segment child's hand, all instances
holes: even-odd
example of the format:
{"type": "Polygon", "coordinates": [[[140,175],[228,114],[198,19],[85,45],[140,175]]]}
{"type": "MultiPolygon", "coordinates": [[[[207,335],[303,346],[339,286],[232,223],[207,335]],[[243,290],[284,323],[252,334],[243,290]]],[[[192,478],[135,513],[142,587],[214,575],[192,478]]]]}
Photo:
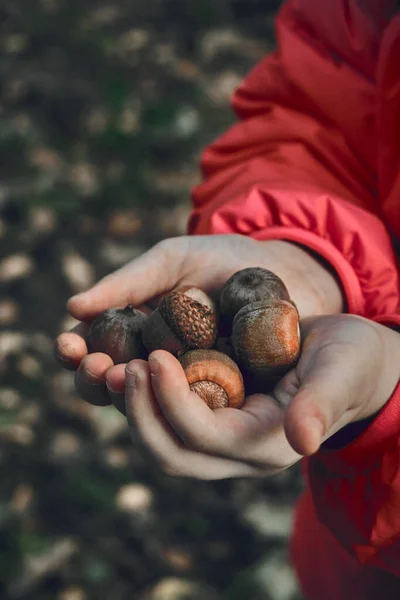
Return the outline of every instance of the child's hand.
{"type": "Polygon", "coordinates": [[[248,397],[241,410],[225,408],[212,411],[190,390],[181,366],[173,356],[163,351],[155,351],[148,361],[131,361],[127,366],[126,393],[126,410],[132,436],[136,440],[138,436],[157,465],[167,474],[205,479],[216,479],[234,477],[254,477],[274,474],[289,467],[303,456],[316,452],[322,442],[350,422],[362,420],[377,413],[389,399],[400,377],[400,335],[390,329],[356,316],[341,315],[310,318],[302,321],[303,349],[299,364],[283,378],[271,395],[256,394],[248,397]]]}
{"type": "Polygon", "coordinates": [[[246,267],[262,266],[273,271],[283,279],[302,316],[325,313],[341,312],[342,304],[341,291],[333,276],[308,253],[295,245],[280,241],[260,242],[241,235],[213,235],[209,236],[184,236],[163,241],[137,259],[97,283],[92,289],[71,299],[68,304],[69,313],[82,322],[74,332],[64,333],[57,338],[56,353],[64,367],[77,369],[76,386],[79,394],[92,404],[108,404],[112,399],[119,410],[125,410],[120,394],[114,394],[112,390],[120,393],[124,391],[125,374],[123,365],[113,366],[112,360],[104,354],[99,353],[88,355],[85,340],[89,323],[96,315],[109,308],[131,304],[136,307],[156,301],[158,296],[178,286],[188,283],[199,287],[211,294],[218,293],[228,278],[236,271],[246,267]]]}

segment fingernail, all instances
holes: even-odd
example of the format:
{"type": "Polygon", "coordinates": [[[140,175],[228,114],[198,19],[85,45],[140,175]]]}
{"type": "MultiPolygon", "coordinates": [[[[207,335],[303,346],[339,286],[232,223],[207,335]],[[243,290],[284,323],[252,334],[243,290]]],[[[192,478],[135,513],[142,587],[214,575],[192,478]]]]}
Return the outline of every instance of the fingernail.
{"type": "Polygon", "coordinates": [[[55,358],[59,361],[64,364],[65,363],[66,365],[71,363],[72,362],[70,358],[66,358],[62,355],[61,355],[57,349],[54,352],[55,358]]]}
{"type": "Polygon", "coordinates": [[[78,299],[79,300],[83,299],[86,295],[86,292],[81,292],[79,293],[74,295],[68,300],[74,300],[74,301],[78,299]]]}
{"type": "Polygon", "coordinates": [[[306,418],[304,422],[309,432],[309,438],[308,442],[309,448],[309,453],[311,454],[317,451],[321,444],[325,433],[323,424],[320,419],[311,416],[306,418]]]}
{"type": "Polygon", "coordinates": [[[150,371],[152,376],[157,376],[160,374],[161,366],[160,362],[156,359],[153,357],[149,357],[149,360],[148,360],[150,371]]]}
{"type": "Polygon", "coordinates": [[[114,389],[110,386],[108,382],[106,382],[106,386],[109,392],[113,394],[121,394],[124,393],[119,390],[114,389]]]}
{"type": "Polygon", "coordinates": [[[125,383],[125,387],[129,387],[134,389],[136,387],[137,379],[137,374],[135,371],[131,371],[127,369],[125,371],[126,376],[125,383]]]}

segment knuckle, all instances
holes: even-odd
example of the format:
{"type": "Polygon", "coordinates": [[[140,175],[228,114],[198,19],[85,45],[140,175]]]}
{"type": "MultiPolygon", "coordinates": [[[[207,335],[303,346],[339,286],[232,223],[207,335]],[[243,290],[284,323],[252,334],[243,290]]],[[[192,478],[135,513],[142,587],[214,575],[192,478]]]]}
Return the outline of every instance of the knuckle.
{"type": "Polygon", "coordinates": [[[204,453],[210,453],[208,452],[218,453],[224,446],[223,439],[215,435],[213,432],[209,431],[188,428],[186,432],[180,432],[180,435],[184,442],[185,447],[193,451],[204,453]]]}
{"type": "Polygon", "coordinates": [[[167,476],[172,478],[176,478],[180,476],[180,471],[177,469],[171,466],[164,466],[162,469],[163,474],[167,476]]]}
{"type": "Polygon", "coordinates": [[[175,242],[175,238],[166,238],[164,239],[159,241],[154,247],[155,249],[160,251],[163,253],[169,253],[171,249],[174,246],[175,242]]]}
{"type": "Polygon", "coordinates": [[[193,432],[188,434],[184,438],[185,446],[190,450],[198,452],[204,452],[210,449],[210,444],[203,438],[199,438],[197,434],[193,432]]]}
{"type": "Polygon", "coordinates": [[[166,238],[158,242],[155,247],[158,251],[168,259],[176,258],[176,255],[184,254],[187,248],[189,241],[189,236],[180,236],[176,237],[166,238]]]}
{"type": "Polygon", "coordinates": [[[159,463],[160,469],[164,475],[172,478],[181,477],[185,474],[182,466],[177,463],[170,460],[164,460],[159,463]]]}

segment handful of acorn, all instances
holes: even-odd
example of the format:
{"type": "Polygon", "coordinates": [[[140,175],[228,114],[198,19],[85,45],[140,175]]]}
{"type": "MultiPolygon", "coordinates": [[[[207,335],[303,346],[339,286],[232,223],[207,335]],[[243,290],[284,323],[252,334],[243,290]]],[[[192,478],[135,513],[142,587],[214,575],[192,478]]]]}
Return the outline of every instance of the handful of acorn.
{"type": "Polygon", "coordinates": [[[241,408],[246,394],[267,391],[298,361],[300,350],[299,314],[284,283],[279,277],[267,269],[257,267],[240,270],[230,277],[223,287],[219,301],[219,310],[208,294],[193,286],[182,286],[164,295],[156,309],[149,315],[128,305],[124,308],[107,310],[94,320],[89,331],[88,342],[89,352],[102,352],[108,354],[116,364],[126,363],[135,358],[146,359],[153,350],[162,349],[175,355],[181,363],[192,391],[198,394],[212,409],[226,407],[241,408]]]}

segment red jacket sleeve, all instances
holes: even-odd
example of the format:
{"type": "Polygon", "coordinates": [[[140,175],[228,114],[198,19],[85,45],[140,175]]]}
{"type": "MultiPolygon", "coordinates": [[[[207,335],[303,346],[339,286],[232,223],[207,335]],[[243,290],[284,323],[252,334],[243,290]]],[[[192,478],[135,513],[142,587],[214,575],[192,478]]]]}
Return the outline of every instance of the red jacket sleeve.
{"type": "MultiPolygon", "coordinates": [[[[323,449],[307,460],[307,473],[315,507],[318,517],[349,552],[363,564],[367,564],[380,568],[400,577],[400,383],[388,402],[371,424],[357,439],[342,449],[334,451],[323,449]]],[[[381,316],[376,321],[400,330],[400,314],[386,316],[381,316]]]]}
{"type": "MultiPolygon", "coordinates": [[[[386,322],[400,324],[397,262],[383,218],[378,191],[378,136],[375,111],[377,97],[375,77],[380,40],[390,17],[392,3],[370,3],[305,0],[287,1],[277,20],[278,50],[255,67],[233,96],[233,107],[240,120],[204,152],[202,161],[203,181],[193,192],[194,207],[189,223],[191,234],[238,233],[262,240],[281,239],[299,243],[325,257],[340,278],[347,302],[348,311],[378,320],[383,315],[395,314],[386,322]]],[[[361,561],[400,575],[400,385],[381,413],[357,439],[342,450],[323,449],[307,461],[309,480],[318,516],[347,549],[361,561]]]]}
{"type": "Polygon", "coordinates": [[[339,3],[327,0],[322,11],[315,9],[312,18],[314,32],[310,32],[306,8],[300,16],[301,5],[317,5],[312,2],[287,2],[277,21],[279,50],[256,66],[233,96],[233,107],[240,120],[205,151],[202,160],[203,182],[193,190],[194,207],[189,223],[189,234],[240,233],[262,240],[279,239],[296,242],[320,254],[335,270],[342,284],[349,312],[371,317],[396,311],[398,303],[398,275],[390,238],[381,219],[376,177],[375,85],[373,79],[376,39],[379,33],[373,19],[367,28],[362,27],[365,52],[361,57],[337,35],[335,40],[328,24],[333,22],[339,3]]]}

